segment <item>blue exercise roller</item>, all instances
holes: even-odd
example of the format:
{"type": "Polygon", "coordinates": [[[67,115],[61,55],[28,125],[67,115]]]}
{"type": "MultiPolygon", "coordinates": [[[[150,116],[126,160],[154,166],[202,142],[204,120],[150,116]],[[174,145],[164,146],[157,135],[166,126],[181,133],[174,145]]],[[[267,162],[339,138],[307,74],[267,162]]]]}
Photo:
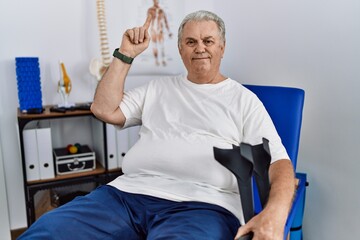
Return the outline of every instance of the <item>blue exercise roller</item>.
{"type": "Polygon", "coordinates": [[[16,67],[17,83],[19,106],[20,104],[20,111],[24,113],[31,112],[42,112],[42,97],[40,76],[39,57],[15,57],[16,67]]]}

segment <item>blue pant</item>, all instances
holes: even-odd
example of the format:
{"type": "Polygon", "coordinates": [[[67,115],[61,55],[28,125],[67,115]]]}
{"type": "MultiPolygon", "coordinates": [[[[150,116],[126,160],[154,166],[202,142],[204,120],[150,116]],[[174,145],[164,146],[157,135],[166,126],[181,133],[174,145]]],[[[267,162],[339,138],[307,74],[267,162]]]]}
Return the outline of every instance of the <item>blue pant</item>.
{"type": "Polygon", "coordinates": [[[83,239],[90,240],[100,239],[139,240],[143,239],[152,240],[189,240],[193,239],[200,240],[226,240],[233,239],[240,225],[238,219],[232,214],[224,208],[210,204],[198,202],[176,202],[139,194],[134,194],[123,192],[111,186],[102,186],[85,196],[79,197],[68,203],[45,214],[34,223],[19,239],[54,239],[79,240],[83,239]]]}

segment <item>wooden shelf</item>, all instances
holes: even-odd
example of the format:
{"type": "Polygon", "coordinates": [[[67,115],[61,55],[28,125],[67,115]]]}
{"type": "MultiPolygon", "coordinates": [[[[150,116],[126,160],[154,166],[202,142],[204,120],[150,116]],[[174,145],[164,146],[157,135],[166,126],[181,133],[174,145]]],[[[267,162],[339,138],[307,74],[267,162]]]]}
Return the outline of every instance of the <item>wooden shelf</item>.
{"type": "MultiPolygon", "coordinates": [[[[106,132],[105,123],[100,120],[97,120],[101,123],[100,125],[96,124],[96,127],[91,126],[91,131],[96,131],[96,134],[100,134],[99,139],[100,142],[93,143],[98,146],[99,150],[100,158],[105,158],[104,161],[105,166],[103,166],[98,162],[96,162],[96,169],[89,171],[79,172],[61,175],[57,175],[53,178],[30,181],[27,181],[26,164],[24,145],[23,132],[26,128],[27,124],[33,121],[44,120],[50,120],[72,118],[78,117],[91,118],[96,118],[89,109],[90,103],[77,103],[74,108],[68,109],[64,112],[52,111],[50,110],[57,106],[51,105],[43,106],[44,110],[42,113],[26,113],[22,112],[18,108],[17,114],[19,137],[24,180],[24,187],[26,206],[27,223],[29,227],[36,220],[35,207],[35,196],[38,191],[59,187],[70,186],[87,183],[94,183],[96,186],[110,182],[122,173],[121,169],[106,170],[107,161],[106,160],[107,153],[106,144],[106,132]]],[[[89,128],[90,126],[87,125],[83,127],[89,128]]],[[[33,127],[30,125],[29,129],[33,127]]]]}
{"type": "MultiPolygon", "coordinates": [[[[33,119],[50,118],[69,117],[74,116],[93,115],[91,111],[89,110],[84,109],[80,110],[76,109],[70,109],[63,113],[61,112],[53,112],[49,110],[53,107],[55,106],[53,105],[46,105],[45,107],[44,105],[44,110],[43,112],[38,114],[32,113],[24,113],[19,110],[21,109],[18,109],[18,111],[17,115],[19,119],[33,119]]],[[[84,105],[85,103],[83,104],[76,104],[79,105],[84,105]]]]}
{"type": "Polygon", "coordinates": [[[31,181],[27,181],[28,185],[35,184],[49,182],[57,181],[66,179],[75,178],[81,177],[88,176],[96,175],[105,173],[105,168],[99,164],[97,161],[96,163],[96,167],[94,170],[81,172],[68,174],[60,175],[56,175],[54,178],[46,179],[31,181]]]}

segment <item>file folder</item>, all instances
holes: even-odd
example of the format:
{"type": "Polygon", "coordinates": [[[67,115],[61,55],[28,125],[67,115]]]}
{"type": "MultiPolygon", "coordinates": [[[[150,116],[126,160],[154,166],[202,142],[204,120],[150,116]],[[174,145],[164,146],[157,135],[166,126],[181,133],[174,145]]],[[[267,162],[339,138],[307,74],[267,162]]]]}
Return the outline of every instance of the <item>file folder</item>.
{"type": "Polygon", "coordinates": [[[39,164],[40,175],[40,179],[46,179],[53,178],[55,177],[54,164],[52,152],[51,128],[38,128],[40,129],[36,129],[37,137],[38,158],[39,164]]]}
{"type": "Polygon", "coordinates": [[[95,153],[96,157],[96,161],[103,167],[105,168],[106,167],[107,155],[106,150],[107,152],[107,139],[105,138],[107,134],[106,133],[106,124],[105,123],[105,127],[103,122],[95,118],[91,118],[92,139],[93,143],[92,148],[95,153]]]}
{"type": "Polygon", "coordinates": [[[107,162],[108,170],[114,169],[118,168],[118,158],[117,147],[116,130],[115,126],[114,126],[110,124],[106,124],[106,132],[107,154],[106,159],[107,157],[107,162]]]}
{"type": "Polygon", "coordinates": [[[118,160],[117,164],[120,169],[122,166],[123,159],[129,149],[129,129],[118,129],[116,133],[117,139],[117,146],[118,160]]]}
{"type": "Polygon", "coordinates": [[[29,129],[23,131],[24,152],[25,156],[24,155],[25,160],[26,174],[27,181],[32,181],[41,179],[40,178],[40,171],[39,166],[38,155],[37,138],[36,129],[29,129]]]}

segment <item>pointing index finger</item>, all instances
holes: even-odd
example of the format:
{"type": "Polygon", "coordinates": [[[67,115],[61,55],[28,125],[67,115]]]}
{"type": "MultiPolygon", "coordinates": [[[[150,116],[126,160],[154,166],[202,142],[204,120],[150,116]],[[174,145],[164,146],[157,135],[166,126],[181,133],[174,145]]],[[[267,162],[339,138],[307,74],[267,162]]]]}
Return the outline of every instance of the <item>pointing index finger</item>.
{"type": "Polygon", "coordinates": [[[147,18],[143,26],[145,29],[148,29],[152,20],[152,16],[153,15],[149,14],[148,13],[147,18]]]}

